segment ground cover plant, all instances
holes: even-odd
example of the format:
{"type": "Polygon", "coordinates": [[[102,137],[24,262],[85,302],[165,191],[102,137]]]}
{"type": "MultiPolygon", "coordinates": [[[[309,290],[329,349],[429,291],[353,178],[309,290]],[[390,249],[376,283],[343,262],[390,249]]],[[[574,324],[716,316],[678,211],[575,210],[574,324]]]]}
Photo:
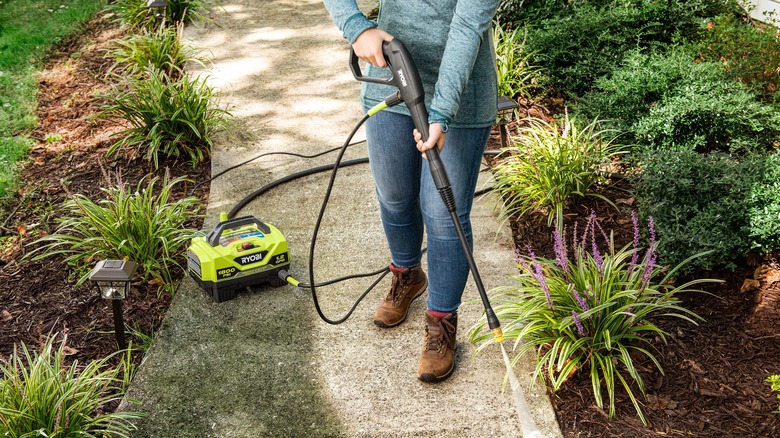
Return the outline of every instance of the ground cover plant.
{"type": "Polygon", "coordinates": [[[3,436],[17,438],[38,436],[53,437],[128,437],[130,432],[135,429],[130,420],[139,418],[139,414],[131,412],[105,412],[106,406],[121,399],[124,392],[118,385],[122,382],[118,379],[121,369],[108,367],[108,359],[92,361],[81,367],[76,361],[66,367],[65,359],[67,346],[64,338],[56,348],[53,336],[46,340],[40,352],[30,351],[23,342],[5,364],[0,363],[0,432],[3,436]]]}
{"type": "MultiPolygon", "coordinates": [[[[525,252],[517,251],[518,275],[512,275],[515,284],[494,292],[492,298],[507,339],[514,339],[515,362],[527,352],[536,353],[535,379],[541,379],[556,392],[574,374],[581,372],[589,375],[597,407],[603,408],[602,387],[607,394],[609,419],[615,415],[615,388],[622,385],[642,421],[646,421],[634,388],[643,396],[646,392],[644,381],[634,362],[637,353],[646,356],[663,373],[661,365],[653,352],[655,336],[665,342],[668,335],[653,322],[661,316],[679,318],[694,324],[698,316],[681,306],[678,294],[695,291],[694,286],[711,280],[696,279],[677,285],[673,284],[676,273],[687,261],[669,270],[657,264],[655,232],[652,218],[648,219],[649,245],[643,254],[639,244],[640,231],[637,219],[633,214],[634,238],[633,243],[616,250],[613,238],[606,235],[593,212],[579,235],[575,223],[569,240],[555,228],[555,259],[538,258],[530,247],[525,252]]],[[[483,321],[471,332],[472,342],[482,342],[482,348],[490,343],[489,337],[481,332],[487,322],[483,321]]]]}
{"type": "Polygon", "coordinates": [[[196,230],[184,227],[198,217],[198,200],[192,197],[171,201],[174,186],[183,182],[182,176],[171,180],[166,176],[161,182],[156,178],[139,182],[134,191],[125,185],[119,176],[115,186],[106,191],[106,200],[94,201],[85,195],[73,194],[63,205],[64,213],[54,234],[47,235],[36,241],[38,249],[32,253],[37,259],[59,255],[65,256],[65,262],[76,270],[77,286],[88,280],[89,270],[84,268],[90,266],[92,260],[132,260],[139,264],[139,272],[144,281],[157,285],[160,292],[173,293],[177,285],[172,274],[174,267],[182,268],[178,260],[184,248],[196,234],[196,230]]]}
{"type": "Polygon", "coordinates": [[[216,91],[206,84],[206,77],[193,77],[185,73],[178,79],[174,79],[155,69],[146,67],[143,78],[129,79],[130,88],[126,90],[118,84],[107,97],[107,102],[100,116],[128,125],[114,135],[119,138],[108,151],[110,157],[125,149],[132,156],[141,155],[157,169],[162,157],[175,157],[186,156],[194,166],[208,158],[215,135],[227,129],[229,113],[216,104],[216,91]]]}
{"type": "Polygon", "coordinates": [[[79,29],[104,3],[100,0],[30,0],[6,2],[0,8],[0,21],[3,25],[0,35],[0,78],[0,148],[0,198],[6,197],[17,183],[17,162],[25,158],[31,144],[28,134],[35,127],[36,83],[35,75],[48,48],[79,29]]]}
{"type": "Polygon", "coordinates": [[[622,146],[616,142],[616,132],[599,128],[598,120],[585,125],[566,113],[560,121],[549,122],[538,119],[527,120],[528,126],[519,129],[516,144],[502,150],[494,169],[495,184],[493,190],[501,206],[501,217],[506,218],[544,211],[548,219],[548,224],[556,223],[563,224],[563,210],[583,196],[604,197],[590,189],[604,179],[601,173],[614,157],[620,154],[622,146]]]}

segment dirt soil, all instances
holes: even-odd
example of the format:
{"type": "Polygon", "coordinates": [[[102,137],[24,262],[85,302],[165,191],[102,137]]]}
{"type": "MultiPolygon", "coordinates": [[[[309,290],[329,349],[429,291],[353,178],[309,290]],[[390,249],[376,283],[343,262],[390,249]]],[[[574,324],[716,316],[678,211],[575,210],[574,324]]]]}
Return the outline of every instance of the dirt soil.
{"type": "MultiPolygon", "coordinates": [[[[161,175],[165,170],[153,172],[147,162],[125,158],[109,160],[104,156],[118,125],[91,117],[99,111],[100,100],[95,93],[109,88],[105,75],[111,62],[104,58],[105,48],[122,33],[100,18],[89,25],[84,34],[65,43],[52,54],[40,79],[39,127],[32,135],[37,140],[23,175],[24,185],[0,221],[0,359],[7,359],[16,344],[22,342],[37,349],[50,332],[67,336],[68,358],[83,362],[104,357],[116,350],[110,306],[88,285],[75,288],[75,273],[57,256],[38,261],[22,260],[33,240],[55,230],[59,204],[71,193],[81,193],[97,200],[120,174],[123,181],[133,185],[149,173],[161,175]]],[[[552,399],[565,437],[638,436],[720,436],[765,437],[780,436],[780,415],[771,412],[778,409],[778,400],[763,379],[780,371],[780,268],[775,257],[748,257],[737,272],[698,272],[695,276],[724,279],[726,283],[708,288],[712,295],[692,294],[685,297],[684,304],[707,320],[698,326],[676,320],[658,322],[669,335],[668,345],[656,341],[665,375],[659,374],[649,362],[638,366],[647,384],[648,397],[642,403],[649,425],[643,426],[626,395],[618,390],[616,419],[609,421],[605,412],[594,405],[590,381],[583,375],[574,376],[552,399]]],[[[628,181],[618,180],[600,190],[618,206],[619,210],[590,198],[567,215],[567,222],[584,221],[593,209],[606,230],[614,230],[618,245],[631,241],[632,231],[628,212],[635,207],[628,181]]],[[[155,290],[136,285],[123,309],[126,323],[147,335],[158,328],[171,300],[168,296],[157,297],[155,290]]],[[[529,243],[539,255],[553,256],[549,230],[543,218],[513,222],[516,244],[522,248],[529,243]]],[[[173,176],[186,175],[193,181],[203,181],[209,177],[210,162],[193,168],[187,162],[164,162],[173,176]]],[[[523,111],[540,117],[546,114],[541,108],[528,106],[523,111]]],[[[193,187],[191,183],[180,187],[176,197],[186,196],[193,187]]],[[[208,184],[195,192],[206,203],[208,184]]],[[[498,132],[491,137],[490,149],[499,148],[498,132]]]]}

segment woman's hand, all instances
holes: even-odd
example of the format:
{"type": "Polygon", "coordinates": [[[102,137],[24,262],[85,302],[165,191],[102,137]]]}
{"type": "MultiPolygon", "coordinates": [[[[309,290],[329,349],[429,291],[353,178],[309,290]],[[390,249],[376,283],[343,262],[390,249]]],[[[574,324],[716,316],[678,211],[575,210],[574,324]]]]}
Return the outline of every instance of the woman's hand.
{"type": "Polygon", "coordinates": [[[413,133],[417,148],[422,154],[423,158],[426,158],[425,152],[435,146],[436,146],[440,152],[444,147],[446,136],[442,131],[440,123],[435,122],[429,125],[429,137],[427,141],[423,143],[421,133],[416,129],[414,129],[413,133]]]}
{"type": "Polygon", "coordinates": [[[352,45],[355,53],[360,59],[377,67],[384,68],[387,66],[382,49],[383,42],[392,40],[393,36],[382,30],[377,28],[370,28],[361,33],[352,45]]]}

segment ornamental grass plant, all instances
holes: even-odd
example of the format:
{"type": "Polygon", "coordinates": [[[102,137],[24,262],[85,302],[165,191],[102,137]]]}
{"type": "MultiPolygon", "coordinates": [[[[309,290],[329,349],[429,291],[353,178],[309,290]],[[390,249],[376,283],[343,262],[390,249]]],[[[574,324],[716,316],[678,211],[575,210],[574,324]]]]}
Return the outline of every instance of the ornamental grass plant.
{"type": "MultiPolygon", "coordinates": [[[[680,305],[678,294],[695,291],[695,285],[718,280],[695,279],[675,287],[674,282],[678,269],[688,261],[668,270],[657,263],[655,234],[652,217],[648,223],[649,245],[644,251],[640,247],[640,231],[636,214],[631,214],[634,225],[634,241],[620,249],[615,249],[613,236],[608,237],[592,213],[580,234],[575,223],[570,240],[555,230],[555,259],[538,258],[530,247],[525,255],[517,251],[518,274],[513,276],[514,285],[493,291],[491,300],[502,323],[505,338],[514,340],[515,364],[525,353],[536,352],[536,364],[533,380],[540,379],[556,392],[574,374],[581,372],[589,374],[596,404],[603,409],[605,390],[608,400],[608,412],[611,419],[615,413],[615,396],[619,386],[627,393],[642,421],[646,422],[637,395],[645,396],[645,384],[635,363],[638,357],[645,357],[663,374],[663,368],[654,353],[653,337],[665,342],[667,334],[653,322],[660,316],[677,318],[693,323],[700,317],[680,305]],[[602,243],[607,243],[607,251],[602,250],[602,243]]],[[[480,343],[477,352],[494,342],[484,319],[470,331],[471,342],[480,343]]]]}
{"type": "Polygon", "coordinates": [[[610,163],[612,158],[622,153],[622,146],[616,143],[616,131],[604,129],[600,131],[598,119],[584,126],[567,112],[561,121],[549,123],[540,119],[528,119],[528,125],[520,129],[513,146],[503,149],[498,163],[494,168],[494,191],[501,204],[501,217],[505,219],[516,215],[521,216],[538,211],[547,214],[549,224],[554,223],[563,224],[563,209],[583,196],[595,196],[609,203],[608,199],[590,190],[595,184],[604,180],[601,171],[610,163]]]}
{"type": "MultiPolygon", "coordinates": [[[[174,268],[182,268],[179,262],[184,247],[197,231],[186,227],[198,214],[199,201],[194,196],[171,202],[173,187],[185,180],[181,177],[171,180],[166,176],[162,181],[161,187],[156,188],[159,178],[155,177],[148,181],[142,180],[133,192],[120,181],[114,188],[107,189],[108,199],[96,202],[83,195],[76,194],[64,203],[65,214],[59,223],[56,233],[38,239],[35,243],[43,245],[35,250],[35,260],[58,254],[64,255],[67,263],[77,269],[85,267],[98,260],[105,259],[132,260],[139,264],[139,272],[145,281],[157,284],[159,293],[168,292],[172,294],[175,289],[172,272],[174,268]]],[[[89,276],[89,270],[80,274],[77,284],[81,285],[89,276]]]]}
{"type": "Polygon", "coordinates": [[[130,421],[139,417],[143,414],[131,412],[104,413],[107,406],[122,399],[123,393],[118,375],[121,367],[109,368],[107,362],[110,357],[91,362],[82,367],[76,360],[69,367],[64,364],[64,341],[55,349],[53,337],[49,337],[44,344],[41,352],[30,352],[26,344],[21,344],[6,362],[0,362],[0,436],[12,438],[35,437],[63,438],[78,437],[127,437],[135,428],[130,421]]]}
{"type": "Polygon", "coordinates": [[[227,130],[230,114],[216,103],[217,92],[207,85],[205,77],[192,78],[187,72],[177,79],[169,77],[158,69],[146,67],[144,76],[139,78],[129,78],[130,85],[129,90],[115,84],[99,116],[122,123],[125,127],[114,135],[120,139],[109,148],[108,156],[116,156],[121,150],[128,149],[131,157],[137,154],[152,162],[155,169],[159,168],[159,161],[166,157],[187,157],[194,166],[208,158],[216,135],[227,130]]]}
{"type": "Polygon", "coordinates": [[[136,33],[131,33],[116,42],[109,55],[115,62],[111,68],[111,72],[133,76],[144,76],[147,66],[162,72],[167,76],[175,79],[181,77],[187,62],[194,62],[204,66],[205,60],[197,55],[196,51],[183,43],[181,37],[183,28],[181,24],[176,26],[162,27],[155,30],[149,30],[143,29],[136,33]]]}
{"type": "Polygon", "coordinates": [[[167,0],[167,6],[162,13],[147,6],[147,0],[116,0],[109,3],[107,9],[112,15],[113,21],[126,28],[135,29],[151,29],[160,25],[175,26],[179,24],[195,23],[203,20],[207,20],[206,15],[209,11],[212,4],[212,0],[167,0]],[[159,13],[163,16],[155,16],[159,13]]]}
{"type": "Polygon", "coordinates": [[[525,32],[523,28],[517,28],[506,30],[498,23],[494,23],[493,30],[493,41],[495,46],[498,83],[498,95],[513,98],[520,96],[530,100],[533,91],[540,88],[541,69],[528,63],[532,54],[525,50],[525,32]]]}

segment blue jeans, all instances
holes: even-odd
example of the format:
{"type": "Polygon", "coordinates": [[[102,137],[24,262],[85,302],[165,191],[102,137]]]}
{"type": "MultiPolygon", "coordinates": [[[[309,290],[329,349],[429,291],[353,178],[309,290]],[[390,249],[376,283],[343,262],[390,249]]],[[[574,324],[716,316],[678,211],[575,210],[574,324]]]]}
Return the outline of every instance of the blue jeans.
{"type": "MultiPolygon", "coordinates": [[[[366,127],[370,167],[375,182],[382,221],[394,265],[398,267],[410,267],[420,264],[422,255],[423,231],[427,230],[428,291],[427,306],[430,311],[453,312],[459,307],[469,272],[469,268],[449,212],[441,199],[432,179],[427,164],[416,147],[412,134],[414,127],[410,116],[384,111],[369,118],[366,127]]],[[[450,128],[447,133],[445,146],[441,154],[454,194],[459,218],[471,247],[472,241],[470,214],[482,156],[490,131],[490,127],[480,128],[450,128]]]]}

